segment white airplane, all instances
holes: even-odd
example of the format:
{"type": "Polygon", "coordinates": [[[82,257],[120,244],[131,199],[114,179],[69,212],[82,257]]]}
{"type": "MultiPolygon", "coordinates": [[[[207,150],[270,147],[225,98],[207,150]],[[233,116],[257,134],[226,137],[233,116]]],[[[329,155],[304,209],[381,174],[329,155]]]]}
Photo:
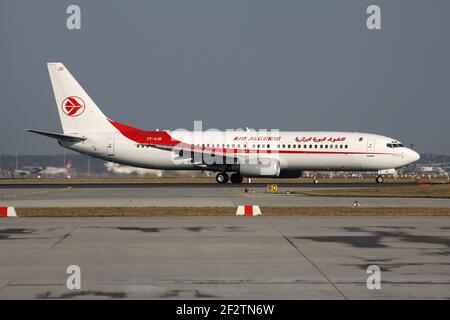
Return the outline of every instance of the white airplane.
{"type": "Polygon", "coordinates": [[[153,175],[159,178],[163,176],[163,172],[162,170],[158,170],[128,166],[123,166],[116,163],[110,162],[106,163],[105,164],[106,170],[109,172],[116,174],[136,175],[140,176],[153,175]]]}
{"type": "Polygon", "coordinates": [[[71,178],[72,166],[72,160],[68,159],[70,160],[67,160],[66,165],[65,167],[46,167],[40,172],[40,176],[50,176],[63,175],[67,178],[71,178]]]}
{"type": "Polygon", "coordinates": [[[41,172],[45,169],[44,167],[32,166],[26,166],[19,169],[15,169],[14,172],[15,175],[22,177],[27,177],[36,176],[38,177],[41,172]]]}
{"type": "Polygon", "coordinates": [[[383,173],[390,173],[396,169],[417,161],[420,157],[418,153],[406,147],[396,139],[374,134],[347,132],[331,132],[321,131],[313,132],[291,131],[287,132],[273,131],[236,130],[230,131],[169,131],[165,130],[145,131],[108,119],[62,63],[48,63],[48,68],[64,134],[28,129],[28,131],[56,139],[61,146],[94,157],[113,162],[137,167],[161,170],[197,170],[217,172],[216,179],[218,183],[241,183],[244,177],[270,177],[291,178],[300,177],[303,171],[377,171],[376,183],[383,183],[383,173]]]}
{"type": "Polygon", "coordinates": [[[13,170],[15,174],[22,177],[35,177],[40,178],[44,176],[65,175],[69,179],[72,166],[72,160],[68,160],[65,167],[49,167],[29,166],[23,167],[20,169],[13,170]]]}
{"type": "Polygon", "coordinates": [[[111,162],[107,162],[105,165],[106,171],[114,174],[123,175],[152,176],[150,175],[160,178],[164,176],[178,176],[182,177],[185,176],[189,176],[193,178],[203,176],[209,177],[209,172],[201,172],[189,170],[172,170],[168,171],[160,170],[156,170],[152,169],[135,167],[131,166],[126,166],[111,162]]]}

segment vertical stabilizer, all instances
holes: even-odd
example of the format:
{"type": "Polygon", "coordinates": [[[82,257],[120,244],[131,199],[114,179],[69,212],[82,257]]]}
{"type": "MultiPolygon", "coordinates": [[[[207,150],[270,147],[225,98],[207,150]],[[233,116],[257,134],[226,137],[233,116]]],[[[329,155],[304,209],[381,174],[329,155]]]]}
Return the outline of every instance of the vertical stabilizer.
{"type": "Polygon", "coordinates": [[[110,132],[115,130],[106,117],[77,81],[66,67],[61,63],[48,63],[47,65],[62,126],[64,134],[80,134],[92,132],[110,132]]]}

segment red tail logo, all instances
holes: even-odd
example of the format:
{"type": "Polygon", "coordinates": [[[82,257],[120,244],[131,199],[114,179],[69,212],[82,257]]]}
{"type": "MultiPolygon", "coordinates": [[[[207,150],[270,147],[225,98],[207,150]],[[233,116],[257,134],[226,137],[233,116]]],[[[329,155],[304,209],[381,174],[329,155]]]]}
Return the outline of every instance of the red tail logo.
{"type": "Polygon", "coordinates": [[[65,114],[69,116],[74,117],[81,115],[84,111],[85,109],[85,105],[84,101],[80,98],[76,96],[70,96],[65,99],[62,103],[62,109],[65,114]]]}

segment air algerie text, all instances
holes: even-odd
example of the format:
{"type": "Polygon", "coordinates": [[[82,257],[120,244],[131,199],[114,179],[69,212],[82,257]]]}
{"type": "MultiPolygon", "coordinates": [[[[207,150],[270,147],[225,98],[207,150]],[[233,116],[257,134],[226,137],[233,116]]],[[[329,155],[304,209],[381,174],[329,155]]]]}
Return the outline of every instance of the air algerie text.
{"type": "Polygon", "coordinates": [[[248,137],[244,136],[237,136],[232,140],[237,141],[280,141],[282,137],[278,136],[252,136],[248,137]]]}
{"type": "Polygon", "coordinates": [[[181,306],[177,307],[176,315],[202,315],[206,318],[208,316],[211,307],[200,307],[202,306],[196,307],[192,307],[188,306],[185,304],[183,304],[182,308],[181,306]]]}

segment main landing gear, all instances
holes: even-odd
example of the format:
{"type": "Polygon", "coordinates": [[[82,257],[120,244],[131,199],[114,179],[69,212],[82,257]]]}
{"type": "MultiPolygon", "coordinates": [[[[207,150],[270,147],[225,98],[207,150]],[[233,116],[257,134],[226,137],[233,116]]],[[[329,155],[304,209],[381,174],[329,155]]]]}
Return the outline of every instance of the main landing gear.
{"type": "Polygon", "coordinates": [[[230,181],[234,184],[238,184],[242,183],[243,179],[243,177],[238,173],[233,173],[230,178],[230,181]]]}
{"type": "Polygon", "coordinates": [[[221,184],[226,184],[228,182],[229,178],[228,174],[224,172],[223,172],[216,174],[216,181],[221,184]]]}
{"type": "Polygon", "coordinates": [[[234,184],[238,184],[242,183],[243,179],[243,177],[238,173],[233,173],[230,178],[226,172],[221,172],[216,175],[216,181],[221,184],[226,184],[229,180],[234,184]]]}
{"type": "Polygon", "coordinates": [[[384,179],[382,175],[378,175],[375,180],[377,182],[375,183],[382,184],[384,181],[384,179]]]}

